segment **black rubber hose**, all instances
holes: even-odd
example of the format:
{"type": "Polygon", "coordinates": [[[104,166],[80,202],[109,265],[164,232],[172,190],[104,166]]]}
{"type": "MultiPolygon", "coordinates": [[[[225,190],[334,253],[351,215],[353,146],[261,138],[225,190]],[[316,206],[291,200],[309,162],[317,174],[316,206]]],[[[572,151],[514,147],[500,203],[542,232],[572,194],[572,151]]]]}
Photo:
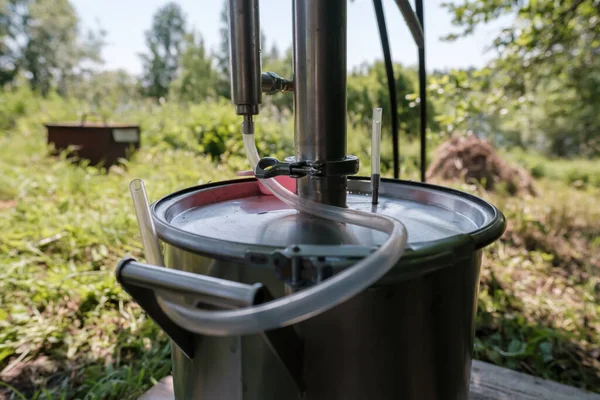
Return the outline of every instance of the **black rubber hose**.
{"type": "MultiPolygon", "coordinates": [[[[427,167],[426,150],[427,109],[426,82],[427,82],[426,75],[425,52],[425,42],[419,49],[418,53],[419,63],[419,79],[420,101],[420,155],[421,161],[420,165],[421,173],[421,181],[426,182],[426,171],[427,167]]],[[[425,41],[424,13],[422,0],[416,0],[416,13],[423,32],[423,43],[425,41]]]]}
{"type": "Polygon", "coordinates": [[[385,65],[387,77],[390,101],[392,129],[393,151],[393,162],[394,178],[399,180],[399,149],[398,114],[396,92],[396,83],[394,75],[393,67],[383,8],[381,0],[373,0],[374,7],[383,51],[385,65]]]}

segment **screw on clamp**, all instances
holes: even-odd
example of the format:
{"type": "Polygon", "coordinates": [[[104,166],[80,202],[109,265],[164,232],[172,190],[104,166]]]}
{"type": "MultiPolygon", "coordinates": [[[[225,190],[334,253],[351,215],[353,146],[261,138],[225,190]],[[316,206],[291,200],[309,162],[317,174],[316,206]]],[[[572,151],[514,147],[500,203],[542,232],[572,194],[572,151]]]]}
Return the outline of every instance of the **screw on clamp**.
{"type": "Polygon", "coordinates": [[[299,177],[307,175],[310,171],[310,166],[305,162],[295,162],[291,163],[278,161],[276,158],[267,157],[260,160],[256,167],[255,176],[260,179],[265,179],[283,175],[294,177],[299,177]]]}
{"type": "Polygon", "coordinates": [[[334,161],[308,161],[282,162],[275,158],[269,157],[262,158],[257,165],[255,171],[255,176],[260,179],[265,179],[277,176],[284,175],[296,178],[302,177],[307,175],[316,176],[332,176],[353,175],[357,173],[359,168],[359,161],[357,157],[349,155],[340,160],[334,161]]]}

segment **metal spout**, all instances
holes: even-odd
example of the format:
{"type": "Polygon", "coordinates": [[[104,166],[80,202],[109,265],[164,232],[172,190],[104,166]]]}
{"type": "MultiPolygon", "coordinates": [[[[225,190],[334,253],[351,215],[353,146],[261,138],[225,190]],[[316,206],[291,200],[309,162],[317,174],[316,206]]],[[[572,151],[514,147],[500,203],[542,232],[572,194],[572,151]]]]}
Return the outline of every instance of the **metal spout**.
{"type": "Polygon", "coordinates": [[[262,72],[262,92],[263,92],[269,95],[272,95],[279,92],[286,92],[293,91],[293,81],[283,78],[274,72],[262,72]]]}

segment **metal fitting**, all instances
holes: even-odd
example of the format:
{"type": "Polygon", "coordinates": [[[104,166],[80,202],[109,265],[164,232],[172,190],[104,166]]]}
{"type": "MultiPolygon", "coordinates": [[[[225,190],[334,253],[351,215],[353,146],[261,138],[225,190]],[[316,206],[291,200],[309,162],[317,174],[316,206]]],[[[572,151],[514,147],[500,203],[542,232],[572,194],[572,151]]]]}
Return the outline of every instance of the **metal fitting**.
{"type": "Polygon", "coordinates": [[[249,265],[273,268],[278,278],[290,286],[292,291],[318,283],[353,265],[360,260],[366,257],[376,250],[378,246],[346,245],[342,246],[334,245],[291,245],[287,247],[271,252],[250,251],[246,253],[245,260],[249,265]]]}
{"type": "Polygon", "coordinates": [[[293,91],[293,81],[283,78],[274,72],[262,72],[262,92],[268,95],[272,95],[281,92],[288,92],[293,91]]]}
{"type": "Polygon", "coordinates": [[[333,161],[295,161],[295,158],[287,158],[294,161],[282,162],[275,158],[269,157],[262,158],[257,165],[255,169],[255,176],[260,179],[265,179],[283,175],[297,178],[309,175],[314,177],[341,176],[353,175],[357,173],[359,169],[359,161],[357,157],[350,155],[341,160],[333,161]]]}

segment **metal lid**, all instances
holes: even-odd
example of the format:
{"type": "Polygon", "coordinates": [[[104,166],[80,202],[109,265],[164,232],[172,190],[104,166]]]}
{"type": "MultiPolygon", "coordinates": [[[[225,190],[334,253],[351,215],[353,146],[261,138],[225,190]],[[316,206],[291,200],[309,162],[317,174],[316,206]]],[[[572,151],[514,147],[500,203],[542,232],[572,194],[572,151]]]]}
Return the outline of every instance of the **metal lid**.
{"type": "MultiPolygon", "coordinates": [[[[370,229],[328,221],[300,214],[274,197],[261,194],[257,181],[252,178],[200,186],[174,193],[153,204],[153,214],[159,236],[171,244],[199,253],[231,258],[243,258],[248,251],[260,251],[286,247],[293,244],[342,244],[379,245],[386,239],[386,234],[370,229]]],[[[476,197],[452,189],[414,182],[382,180],[378,205],[371,206],[370,181],[359,178],[349,180],[348,207],[393,216],[405,224],[408,232],[409,248],[416,250],[426,247],[430,243],[451,242],[452,238],[462,237],[466,234],[472,237],[476,247],[482,247],[490,243],[502,234],[505,224],[503,216],[495,207],[476,197]]]]}

